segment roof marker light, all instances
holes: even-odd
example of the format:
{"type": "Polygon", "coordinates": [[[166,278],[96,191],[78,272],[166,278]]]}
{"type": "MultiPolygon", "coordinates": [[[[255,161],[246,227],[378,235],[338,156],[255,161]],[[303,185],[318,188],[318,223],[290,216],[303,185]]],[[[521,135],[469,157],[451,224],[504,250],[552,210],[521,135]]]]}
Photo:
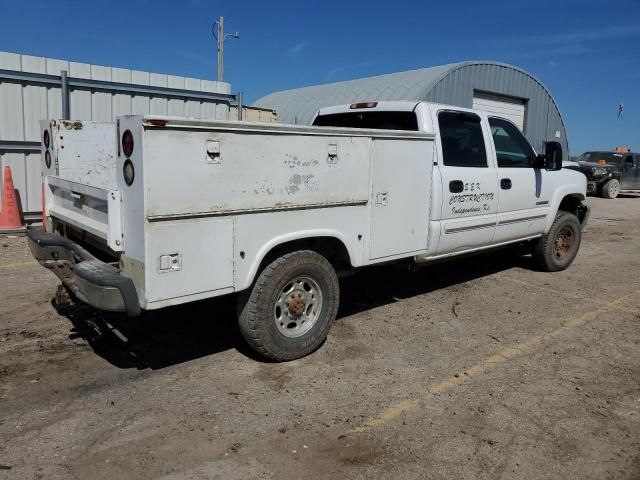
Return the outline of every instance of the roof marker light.
{"type": "Polygon", "coordinates": [[[150,122],[149,123],[154,126],[158,126],[162,127],[166,126],[168,122],[167,120],[153,119],[148,121],[150,122]]]}
{"type": "Polygon", "coordinates": [[[365,102],[361,103],[355,103],[350,105],[350,109],[370,108],[374,108],[377,106],[378,102],[365,102]]]}

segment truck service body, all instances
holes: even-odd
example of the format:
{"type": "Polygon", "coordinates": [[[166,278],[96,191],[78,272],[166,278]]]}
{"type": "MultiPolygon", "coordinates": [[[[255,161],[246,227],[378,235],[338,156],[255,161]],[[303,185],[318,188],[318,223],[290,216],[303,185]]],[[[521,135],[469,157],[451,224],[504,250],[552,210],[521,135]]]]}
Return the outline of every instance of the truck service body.
{"type": "MultiPolygon", "coordinates": [[[[256,350],[278,361],[306,355],[322,343],[337,312],[339,293],[337,275],[364,266],[394,261],[407,261],[418,264],[520,242],[531,242],[536,261],[546,270],[563,270],[573,261],[580,243],[580,224],[587,221],[586,179],[581,173],[560,168],[562,156],[557,143],[549,142],[546,157],[537,155],[514,124],[479,111],[421,102],[371,102],[321,109],[312,127],[227,121],[209,121],[151,115],[118,117],[116,128],[115,188],[103,188],[62,178],[44,165],[46,231],[30,230],[30,245],[36,259],[56,273],[74,296],[101,309],[137,315],[142,311],[238,292],[241,333],[256,350]]],[[[43,157],[57,153],[43,143],[43,157]]],[[[42,122],[43,138],[53,123],[42,122]]]]}

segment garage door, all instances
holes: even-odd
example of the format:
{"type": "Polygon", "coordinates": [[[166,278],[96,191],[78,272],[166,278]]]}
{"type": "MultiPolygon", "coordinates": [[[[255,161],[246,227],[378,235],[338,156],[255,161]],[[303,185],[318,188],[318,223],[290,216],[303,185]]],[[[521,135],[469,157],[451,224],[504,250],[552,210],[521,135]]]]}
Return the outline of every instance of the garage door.
{"type": "Polygon", "coordinates": [[[505,118],[517,125],[523,131],[524,129],[525,105],[525,100],[516,98],[481,92],[474,92],[473,103],[473,108],[505,118]]]}

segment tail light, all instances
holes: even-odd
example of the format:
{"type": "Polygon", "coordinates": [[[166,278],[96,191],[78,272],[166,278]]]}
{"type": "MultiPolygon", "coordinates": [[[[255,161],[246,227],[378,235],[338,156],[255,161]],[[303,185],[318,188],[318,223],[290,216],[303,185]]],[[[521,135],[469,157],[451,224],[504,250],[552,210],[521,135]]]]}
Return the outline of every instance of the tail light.
{"type": "Polygon", "coordinates": [[[130,130],[126,130],[123,134],[122,139],[122,148],[124,153],[126,157],[130,157],[133,151],[134,147],[134,141],[133,136],[130,130]]]}
{"type": "Polygon", "coordinates": [[[45,163],[48,170],[51,166],[51,155],[48,149],[45,153],[45,163]]]}
{"type": "Polygon", "coordinates": [[[43,142],[46,149],[48,149],[50,145],[50,135],[48,130],[45,130],[43,134],[43,142]]]}

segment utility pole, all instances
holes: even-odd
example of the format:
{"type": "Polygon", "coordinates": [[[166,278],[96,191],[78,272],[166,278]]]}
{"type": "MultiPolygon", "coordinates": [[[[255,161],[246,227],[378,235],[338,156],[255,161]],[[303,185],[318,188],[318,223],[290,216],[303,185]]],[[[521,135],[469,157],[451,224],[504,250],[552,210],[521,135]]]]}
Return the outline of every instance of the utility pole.
{"type": "Polygon", "coordinates": [[[224,17],[220,16],[217,23],[217,50],[218,54],[217,73],[217,82],[223,82],[223,74],[224,40],[224,17]]]}
{"type": "Polygon", "coordinates": [[[221,15],[214,24],[213,29],[213,34],[217,41],[217,52],[218,56],[217,73],[217,81],[222,82],[224,74],[224,42],[227,37],[231,37],[235,39],[239,39],[239,32],[235,32],[231,34],[224,34],[224,19],[221,15]]]}

